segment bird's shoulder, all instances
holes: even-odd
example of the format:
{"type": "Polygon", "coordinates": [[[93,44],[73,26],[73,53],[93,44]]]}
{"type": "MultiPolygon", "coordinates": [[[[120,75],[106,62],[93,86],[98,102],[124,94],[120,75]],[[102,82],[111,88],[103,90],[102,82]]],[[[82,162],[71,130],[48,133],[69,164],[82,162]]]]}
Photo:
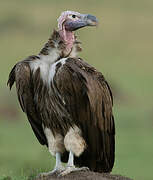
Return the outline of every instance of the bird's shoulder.
{"type": "MultiPolygon", "coordinates": [[[[67,78],[74,80],[76,79],[80,80],[84,79],[85,82],[90,81],[94,81],[96,84],[98,80],[101,83],[105,83],[105,79],[101,72],[99,72],[96,68],[92,66],[82,59],[80,58],[67,58],[63,64],[61,64],[61,60],[56,62],[56,72],[55,76],[56,80],[60,80],[65,81],[69,80],[67,78]]],[[[75,81],[71,81],[73,82],[75,81]]]]}
{"type": "Polygon", "coordinates": [[[27,79],[29,81],[31,74],[30,62],[37,61],[35,60],[39,59],[39,57],[35,55],[34,55],[27,57],[27,58],[16,63],[11,70],[9,74],[9,76],[7,84],[10,88],[11,89],[15,81],[17,83],[20,81],[21,84],[27,83],[27,79]]]}
{"type": "Polygon", "coordinates": [[[82,59],[80,58],[66,58],[65,62],[62,67],[61,69],[61,60],[57,61],[56,64],[57,69],[56,70],[57,74],[62,74],[60,73],[64,72],[75,74],[78,73],[78,74],[80,73],[85,75],[85,74],[89,76],[89,75],[93,76],[100,77],[102,81],[104,78],[104,77],[101,72],[99,72],[96,68],[92,66],[82,59]]]}
{"type": "Polygon", "coordinates": [[[57,68],[55,76],[56,84],[58,85],[59,89],[62,89],[74,91],[75,88],[78,93],[78,91],[82,91],[83,88],[86,93],[87,93],[94,96],[95,92],[96,93],[100,96],[108,96],[109,98],[112,102],[113,104],[113,98],[111,89],[108,83],[102,73],[82,59],[80,58],[67,58],[64,65],[58,68],[60,69],[57,68]]]}

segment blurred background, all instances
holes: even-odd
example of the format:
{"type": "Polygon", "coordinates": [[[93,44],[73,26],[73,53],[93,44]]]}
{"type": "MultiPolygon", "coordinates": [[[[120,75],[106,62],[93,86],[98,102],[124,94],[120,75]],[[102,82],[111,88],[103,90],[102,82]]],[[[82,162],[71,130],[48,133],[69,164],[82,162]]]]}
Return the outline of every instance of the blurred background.
{"type": "Polygon", "coordinates": [[[115,99],[114,102],[114,112],[116,124],[116,159],[113,171],[114,174],[119,174],[140,180],[153,180],[153,1],[151,0],[108,0],[88,0],[84,1],[80,0],[21,0],[0,0],[0,50],[1,54],[0,63],[0,179],[4,179],[8,176],[14,179],[26,179],[39,173],[39,172],[48,171],[52,169],[54,165],[54,160],[50,155],[46,147],[40,145],[34,135],[25,115],[21,112],[14,87],[11,93],[6,85],[10,70],[15,63],[32,54],[37,54],[44,44],[48,39],[54,28],[57,28],[57,19],[61,12],[67,10],[72,10],[96,15],[99,20],[99,24],[98,28],[84,28],[77,32],[79,38],[82,42],[83,51],[80,55],[83,59],[97,68],[105,76],[112,88],[115,99]]]}

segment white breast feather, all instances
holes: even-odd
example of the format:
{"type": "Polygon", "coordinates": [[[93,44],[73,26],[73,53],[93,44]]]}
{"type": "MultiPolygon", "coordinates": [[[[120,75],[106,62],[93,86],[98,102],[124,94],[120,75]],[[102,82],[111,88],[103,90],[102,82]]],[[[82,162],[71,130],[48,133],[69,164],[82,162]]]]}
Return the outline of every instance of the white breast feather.
{"type": "Polygon", "coordinates": [[[40,59],[38,59],[34,61],[30,62],[30,67],[33,72],[35,72],[39,67],[40,69],[40,74],[43,81],[49,85],[51,84],[49,83],[53,80],[55,73],[56,69],[56,65],[59,63],[63,64],[61,65],[65,64],[65,60],[68,58],[63,58],[60,60],[56,62],[53,62],[58,58],[59,52],[58,54],[57,50],[55,50],[49,55],[39,55],[40,59]]]}
{"type": "Polygon", "coordinates": [[[50,83],[53,79],[55,74],[56,69],[56,65],[59,63],[61,63],[63,67],[63,65],[64,65],[67,58],[63,58],[58,61],[52,64],[50,69],[49,72],[49,76],[48,81],[49,85],[50,83]]]}

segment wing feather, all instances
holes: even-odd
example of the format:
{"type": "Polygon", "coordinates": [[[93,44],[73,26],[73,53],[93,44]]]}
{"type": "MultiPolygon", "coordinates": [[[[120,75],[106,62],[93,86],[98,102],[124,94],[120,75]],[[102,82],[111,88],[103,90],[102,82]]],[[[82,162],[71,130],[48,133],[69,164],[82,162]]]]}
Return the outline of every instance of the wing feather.
{"type": "Polygon", "coordinates": [[[86,151],[78,158],[74,159],[79,166],[88,166],[91,170],[101,172],[110,172],[112,168],[114,163],[115,143],[115,133],[114,120],[112,110],[112,103],[113,103],[111,90],[101,73],[91,66],[86,63],[82,60],[78,59],[68,59],[66,63],[61,70],[57,72],[56,77],[57,85],[66,103],[66,107],[72,118],[75,122],[82,130],[84,139],[85,139],[88,147],[86,151]]]}
{"type": "Polygon", "coordinates": [[[28,63],[23,61],[24,62],[20,62],[15,65],[10,73],[9,77],[8,84],[10,88],[11,89],[15,81],[16,83],[16,88],[19,102],[22,109],[26,114],[33,130],[37,138],[42,145],[47,144],[46,135],[45,137],[44,132],[42,126],[42,122],[39,113],[36,109],[35,105],[34,100],[33,88],[31,78],[31,71],[28,63]]]}

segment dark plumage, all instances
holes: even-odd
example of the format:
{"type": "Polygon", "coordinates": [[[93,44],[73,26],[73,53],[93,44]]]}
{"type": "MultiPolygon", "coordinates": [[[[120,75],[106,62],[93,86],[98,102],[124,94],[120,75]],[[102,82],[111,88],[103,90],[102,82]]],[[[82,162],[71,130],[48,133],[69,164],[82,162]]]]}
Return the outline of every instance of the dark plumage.
{"type": "MultiPolygon", "coordinates": [[[[8,83],[10,90],[15,81],[16,83],[17,95],[22,109],[26,114],[33,130],[37,138],[42,145],[48,146],[50,152],[55,155],[57,161],[61,158],[63,162],[67,162],[67,160],[73,159],[69,152],[75,155],[74,162],[78,167],[85,166],[91,170],[99,172],[109,172],[112,170],[114,162],[115,142],[115,131],[114,120],[112,112],[113,99],[110,87],[101,73],[81,59],[76,56],[76,52],[81,50],[77,41],[72,32],[70,40],[74,41],[68,45],[67,41],[62,36],[60,30],[58,31],[54,31],[51,37],[38,56],[31,56],[15,65],[10,73],[8,83]],[[71,143],[71,137],[73,140],[71,143]]],[[[68,11],[68,14],[74,14],[81,17],[81,14],[68,11]]],[[[54,171],[60,170],[59,164],[55,167],[54,171]]],[[[72,167],[73,163],[68,162],[68,166],[72,167]]],[[[75,20],[76,28],[80,27],[75,20]]],[[[67,171],[64,168],[64,173],[62,175],[66,175],[67,171]]],[[[66,26],[70,23],[72,29],[72,25],[69,20],[66,26]]],[[[96,21],[93,17],[90,19],[96,21]]]]}

